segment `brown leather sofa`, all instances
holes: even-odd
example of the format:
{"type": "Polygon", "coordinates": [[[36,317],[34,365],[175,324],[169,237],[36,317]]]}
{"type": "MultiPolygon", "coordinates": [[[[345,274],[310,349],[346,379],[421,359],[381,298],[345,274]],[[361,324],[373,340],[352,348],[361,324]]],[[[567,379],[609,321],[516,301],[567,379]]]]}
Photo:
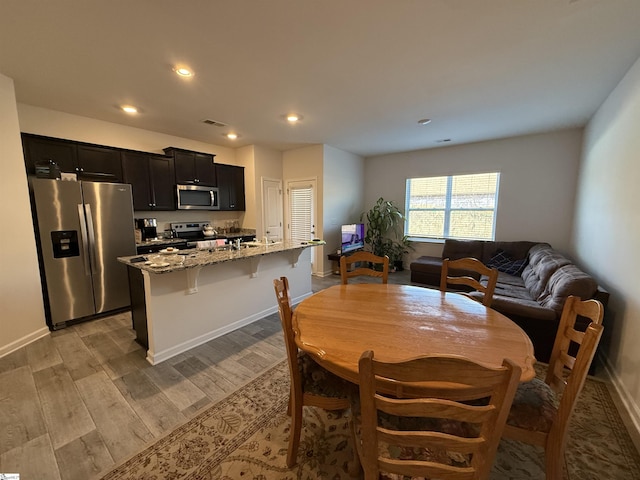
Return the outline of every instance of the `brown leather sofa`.
{"type": "MultiPolygon", "coordinates": [[[[520,326],[529,336],[533,343],[537,360],[548,362],[551,352],[564,302],[569,295],[576,295],[583,299],[596,298],[606,306],[608,299],[608,292],[599,287],[593,277],[583,272],[567,258],[552,248],[549,244],[524,241],[507,242],[446,240],[441,258],[425,256],[419,258],[410,264],[412,283],[429,285],[439,288],[441,267],[443,258],[456,259],[466,257],[474,257],[499,270],[499,276],[491,307],[507,316],[520,326]]],[[[578,328],[586,328],[588,321],[578,319],[578,328]]],[[[472,291],[472,296],[481,294],[472,291]]]]}

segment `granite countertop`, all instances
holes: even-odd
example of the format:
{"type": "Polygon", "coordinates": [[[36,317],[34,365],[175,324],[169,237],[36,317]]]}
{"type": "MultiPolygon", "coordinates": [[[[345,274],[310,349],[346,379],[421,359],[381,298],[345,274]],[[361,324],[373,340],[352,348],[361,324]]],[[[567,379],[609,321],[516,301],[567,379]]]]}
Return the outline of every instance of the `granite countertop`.
{"type": "Polygon", "coordinates": [[[184,243],[187,241],[182,238],[159,238],[156,240],[149,240],[141,242],[136,242],[136,247],[156,246],[159,245],[169,245],[177,243],[184,243]]]}
{"type": "Polygon", "coordinates": [[[267,245],[257,242],[247,242],[241,250],[230,250],[226,248],[222,250],[206,249],[208,250],[187,249],[168,254],[156,253],[123,257],[118,257],[118,261],[134,268],[157,274],[167,273],[232,261],[282,252],[299,250],[316,245],[312,243],[286,242],[271,243],[267,245]],[[139,262],[131,263],[130,259],[142,257],[147,258],[147,262],[139,262]]]}

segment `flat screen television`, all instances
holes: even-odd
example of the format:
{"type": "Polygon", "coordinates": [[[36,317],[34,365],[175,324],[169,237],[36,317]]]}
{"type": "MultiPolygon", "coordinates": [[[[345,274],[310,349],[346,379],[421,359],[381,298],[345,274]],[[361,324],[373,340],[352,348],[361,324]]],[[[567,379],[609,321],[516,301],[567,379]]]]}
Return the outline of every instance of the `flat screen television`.
{"type": "Polygon", "coordinates": [[[360,249],[364,248],[364,224],[358,223],[359,224],[342,225],[341,230],[341,246],[342,254],[348,253],[360,249]]]}

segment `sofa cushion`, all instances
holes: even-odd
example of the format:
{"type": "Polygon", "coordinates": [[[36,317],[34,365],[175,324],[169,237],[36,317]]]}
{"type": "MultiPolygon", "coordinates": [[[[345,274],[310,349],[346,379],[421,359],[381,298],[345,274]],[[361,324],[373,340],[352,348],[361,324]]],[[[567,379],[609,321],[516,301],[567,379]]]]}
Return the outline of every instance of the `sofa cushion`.
{"type": "Polygon", "coordinates": [[[560,315],[568,296],[573,295],[577,296],[584,300],[592,297],[597,289],[597,283],[593,278],[580,270],[577,266],[571,264],[560,267],[554,272],[549,280],[547,285],[543,292],[536,300],[543,306],[555,310],[558,315],[560,315]]]}
{"type": "MultiPolygon", "coordinates": [[[[497,282],[498,285],[508,285],[520,287],[526,289],[523,278],[519,275],[512,275],[503,272],[499,272],[497,282]]],[[[483,277],[484,280],[487,280],[487,277],[483,277]]]]}
{"type": "Polygon", "coordinates": [[[413,261],[410,265],[410,270],[415,271],[430,273],[434,273],[439,276],[441,271],[442,263],[442,259],[438,257],[430,256],[422,256],[413,261]]]}
{"type": "Polygon", "coordinates": [[[522,276],[526,286],[531,294],[531,298],[536,299],[542,294],[552,274],[560,267],[571,263],[567,258],[563,256],[547,244],[539,244],[532,247],[529,252],[529,258],[528,265],[523,269],[522,276]]]}
{"type": "Polygon", "coordinates": [[[443,248],[442,259],[448,258],[451,260],[455,260],[468,257],[472,257],[477,259],[482,260],[483,256],[483,251],[484,241],[468,240],[461,240],[447,239],[443,248]]]}
{"type": "MultiPolygon", "coordinates": [[[[529,299],[510,297],[494,293],[493,299],[491,304],[491,308],[509,317],[513,315],[523,317],[552,322],[556,320],[557,316],[555,310],[541,306],[537,301],[529,299]]],[[[474,296],[476,291],[469,294],[474,296]]]]}
{"type": "Polygon", "coordinates": [[[504,283],[498,283],[494,291],[494,295],[499,295],[516,299],[523,300],[532,301],[535,300],[531,298],[529,292],[527,288],[523,286],[512,285],[504,283]]]}
{"type": "Polygon", "coordinates": [[[502,251],[513,260],[526,259],[531,248],[540,242],[522,241],[492,241],[494,242],[486,241],[484,247],[482,261],[486,264],[498,251],[502,251]]]}

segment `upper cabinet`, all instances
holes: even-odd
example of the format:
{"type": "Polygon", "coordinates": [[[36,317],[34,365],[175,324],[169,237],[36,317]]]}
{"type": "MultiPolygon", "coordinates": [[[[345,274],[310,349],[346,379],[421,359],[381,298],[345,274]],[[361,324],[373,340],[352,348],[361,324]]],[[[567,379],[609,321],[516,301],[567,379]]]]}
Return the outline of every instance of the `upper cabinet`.
{"type": "Polygon", "coordinates": [[[175,182],[178,184],[190,184],[212,186],[217,186],[217,180],[213,154],[200,153],[173,147],[168,147],[163,150],[167,155],[173,157],[175,170],[175,182]]]}
{"type": "Polygon", "coordinates": [[[26,134],[22,134],[22,138],[25,161],[27,173],[31,175],[35,174],[35,164],[41,162],[46,162],[50,160],[57,164],[62,172],[74,172],[77,165],[77,150],[76,143],[69,141],[37,136],[26,134]]]}
{"type": "Polygon", "coordinates": [[[28,134],[22,134],[23,145],[27,174],[35,174],[35,164],[39,162],[54,161],[60,168],[61,172],[77,174],[80,180],[122,182],[122,169],[119,149],[76,142],[68,140],[58,139],[28,134]]]}
{"type": "Polygon", "coordinates": [[[132,191],[134,210],[175,210],[175,201],[174,159],[170,157],[134,152],[122,151],[122,163],[124,182],[132,184],[132,191]]]}
{"type": "Polygon", "coordinates": [[[220,210],[245,211],[246,208],[245,203],[244,167],[235,166],[220,164],[215,164],[218,183],[220,202],[220,210]]]}
{"type": "Polygon", "coordinates": [[[79,179],[97,181],[116,182],[114,183],[122,182],[123,179],[121,161],[121,153],[119,149],[97,146],[90,146],[78,144],[77,149],[77,154],[78,164],[75,170],[79,179]]]}

